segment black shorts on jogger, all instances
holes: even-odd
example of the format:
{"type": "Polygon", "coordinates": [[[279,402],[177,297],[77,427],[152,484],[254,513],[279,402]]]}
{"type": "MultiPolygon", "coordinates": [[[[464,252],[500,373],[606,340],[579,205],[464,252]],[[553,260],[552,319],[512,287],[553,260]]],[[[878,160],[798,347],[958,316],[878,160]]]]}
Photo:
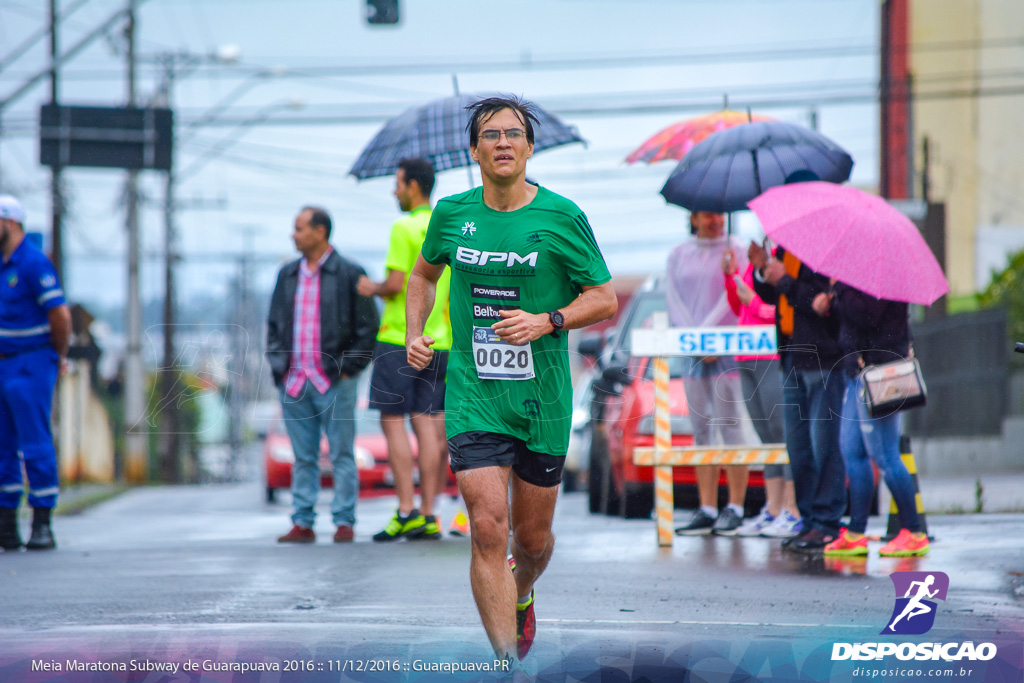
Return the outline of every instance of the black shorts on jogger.
{"type": "Polygon", "coordinates": [[[455,472],[491,466],[511,466],[513,471],[523,480],[536,486],[548,488],[558,486],[561,481],[565,457],[531,451],[522,439],[503,434],[483,431],[470,431],[456,435],[448,440],[451,470],[455,472]]]}

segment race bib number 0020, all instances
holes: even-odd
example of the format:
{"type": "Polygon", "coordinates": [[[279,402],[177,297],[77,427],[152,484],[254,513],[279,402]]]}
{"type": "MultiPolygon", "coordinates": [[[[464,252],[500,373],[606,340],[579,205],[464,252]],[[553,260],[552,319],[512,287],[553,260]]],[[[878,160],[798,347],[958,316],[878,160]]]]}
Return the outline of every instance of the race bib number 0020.
{"type": "Polygon", "coordinates": [[[512,346],[501,340],[495,331],[486,327],[474,327],[472,348],[478,377],[482,379],[507,380],[526,380],[534,378],[534,366],[531,346],[512,346]]]}

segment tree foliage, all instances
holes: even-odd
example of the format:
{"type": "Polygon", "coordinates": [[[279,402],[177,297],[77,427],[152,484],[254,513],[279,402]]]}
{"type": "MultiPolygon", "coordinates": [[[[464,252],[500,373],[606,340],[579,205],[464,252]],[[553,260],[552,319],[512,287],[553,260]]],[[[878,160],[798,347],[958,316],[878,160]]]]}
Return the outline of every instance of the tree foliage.
{"type": "Polygon", "coordinates": [[[977,296],[981,308],[1003,307],[1007,313],[1007,331],[1010,339],[1016,341],[1024,341],[1024,249],[1011,254],[1007,267],[999,272],[994,272],[991,281],[986,289],[977,296]]]}

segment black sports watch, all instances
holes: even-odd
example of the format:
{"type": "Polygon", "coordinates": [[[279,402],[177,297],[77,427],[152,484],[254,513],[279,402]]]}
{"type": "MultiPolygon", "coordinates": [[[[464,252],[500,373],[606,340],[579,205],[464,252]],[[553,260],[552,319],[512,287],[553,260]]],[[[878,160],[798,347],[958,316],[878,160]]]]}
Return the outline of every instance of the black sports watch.
{"type": "Polygon", "coordinates": [[[554,329],[550,335],[556,338],[559,338],[559,331],[563,329],[565,324],[564,316],[560,311],[556,310],[548,313],[550,323],[551,323],[554,329]]]}

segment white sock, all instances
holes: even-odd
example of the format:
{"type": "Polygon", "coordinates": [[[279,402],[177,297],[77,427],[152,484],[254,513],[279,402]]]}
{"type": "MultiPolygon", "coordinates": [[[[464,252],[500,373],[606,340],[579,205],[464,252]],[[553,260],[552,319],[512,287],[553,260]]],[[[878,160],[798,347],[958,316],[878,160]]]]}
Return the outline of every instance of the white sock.
{"type": "Polygon", "coordinates": [[[717,508],[710,506],[704,506],[702,505],[700,509],[704,514],[712,519],[716,519],[718,515],[718,511],[717,508]]]}
{"type": "Polygon", "coordinates": [[[730,503],[727,508],[731,509],[741,520],[744,516],[744,508],[740,505],[730,503]]]}

